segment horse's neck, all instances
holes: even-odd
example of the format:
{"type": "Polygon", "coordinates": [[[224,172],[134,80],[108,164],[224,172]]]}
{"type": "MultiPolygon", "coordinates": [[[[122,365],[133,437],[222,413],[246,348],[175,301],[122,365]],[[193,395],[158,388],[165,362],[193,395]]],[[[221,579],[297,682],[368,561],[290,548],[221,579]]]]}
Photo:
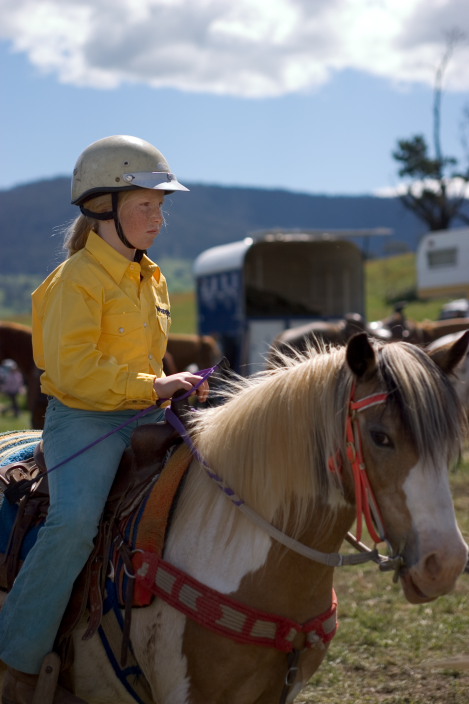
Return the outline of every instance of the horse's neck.
{"type": "Polygon", "coordinates": [[[243,574],[264,564],[269,548],[269,538],[245,517],[236,508],[210,479],[196,475],[203,470],[197,469],[190,472],[174,514],[165,550],[165,559],[180,566],[198,580],[219,591],[227,592],[235,590],[243,574]]]}
{"type": "MultiPolygon", "coordinates": [[[[287,613],[290,618],[301,619],[311,618],[311,599],[329,602],[316,613],[329,607],[332,582],[332,569],[314,562],[286,549],[270,537],[267,532],[241,513],[208,478],[204,482],[190,473],[181,498],[182,504],[175,512],[165,552],[165,559],[177,565],[204,584],[225,594],[236,595],[241,601],[272,612],[287,613]],[[294,602],[295,613],[288,612],[294,602]]],[[[336,511],[333,519],[326,521],[325,514],[331,510],[325,507],[315,509],[313,520],[299,539],[306,545],[325,552],[337,552],[352,521],[350,510],[345,508],[336,511]]]]}

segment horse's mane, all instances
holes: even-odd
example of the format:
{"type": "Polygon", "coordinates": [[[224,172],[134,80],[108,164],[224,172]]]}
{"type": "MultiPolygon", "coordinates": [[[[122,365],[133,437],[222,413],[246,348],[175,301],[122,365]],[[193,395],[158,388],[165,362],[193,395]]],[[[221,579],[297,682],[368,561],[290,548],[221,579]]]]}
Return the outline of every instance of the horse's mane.
{"type": "Polygon", "coordinates": [[[466,426],[465,415],[449,376],[441,371],[424,350],[416,345],[404,342],[379,345],[378,357],[380,374],[389,393],[389,401],[399,415],[402,425],[413,440],[419,457],[430,467],[443,458],[450,464],[459,456],[465,438],[466,426]]]}
{"type": "MultiPolygon", "coordinates": [[[[328,469],[328,460],[339,452],[345,457],[345,420],[353,379],[347,364],[345,347],[327,349],[323,346],[319,354],[312,350],[283,358],[280,367],[245,378],[235,377],[224,392],[225,404],[197,413],[192,429],[200,453],[208,465],[243,499],[252,507],[262,507],[262,515],[269,521],[294,522],[298,531],[316,501],[333,499],[337,494],[337,478],[328,469]],[[283,514],[286,506],[294,506],[297,516],[283,514]]],[[[450,383],[423,351],[412,345],[400,342],[387,344],[373,343],[378,352],[378,366],[383,385],[390,393],[388,402],[396,409],[419,454],[428,457],[434,447],[450,456],[460,449],[461,437],[461,409],[450,383]]]]}
{"type": "Polygon", "coordinates": [[[292,520],[291,516],[280,514],[286,505],[295,504],[297,515],[293,521],[298,525],[303,523],[305,511],[318,496],[328,497],[335,480],[324,469],[328,458],[343,446],[344,415],[351,384],[351,374],[344,374],[344,349],[339,348],[318,354],[310,349],[307,353],[282,358],[281,366],[246,378],[235,377],[223,392],[224,404],[197,414],[193,427],[198,448],[206,463],[222,476],[226,483],[251,506],[261,507],[265,520],[292,520]]]}

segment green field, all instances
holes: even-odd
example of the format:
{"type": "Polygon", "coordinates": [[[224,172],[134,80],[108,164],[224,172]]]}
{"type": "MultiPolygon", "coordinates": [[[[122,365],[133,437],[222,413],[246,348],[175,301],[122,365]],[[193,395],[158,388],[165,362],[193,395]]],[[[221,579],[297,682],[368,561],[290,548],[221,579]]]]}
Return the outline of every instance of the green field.
{"type": "Polygon", "coordinates": [[[438,318],[442,305],[448,302],[449,298],[442,298],[425,301],[418,300],[416,292],[417,288],[417,280],[414,254],[409,253],[390,258],[368,261],[365,266],[366,286],[366,312],[368,321],[379,320],[389,315],[392,311],[394,302],[407,301],[406,314],[409,319],[420,321],[425,319],[434,320],[438,318]]]}

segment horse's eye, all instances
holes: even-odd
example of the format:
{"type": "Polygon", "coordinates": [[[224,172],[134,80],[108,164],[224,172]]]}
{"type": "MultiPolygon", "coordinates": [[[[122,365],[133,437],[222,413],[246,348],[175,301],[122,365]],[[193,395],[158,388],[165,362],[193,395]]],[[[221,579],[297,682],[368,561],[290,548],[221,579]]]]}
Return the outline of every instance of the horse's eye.
{"type": "Polygon", "coordinates": [[[378,447],[386,448],[390,448],[395,447],[391,439],[385,432],[381,431],[371,431],[370,434],[374,444],[378,447]]]}

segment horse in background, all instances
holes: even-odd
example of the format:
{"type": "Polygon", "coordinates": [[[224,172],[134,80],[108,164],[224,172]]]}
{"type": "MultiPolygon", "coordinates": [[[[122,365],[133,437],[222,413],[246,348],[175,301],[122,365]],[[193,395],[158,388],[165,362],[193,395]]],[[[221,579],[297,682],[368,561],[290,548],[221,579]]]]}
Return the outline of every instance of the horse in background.
{"type": "Polygon", "coordinates": [[[388,339],[389,341],[402,340],[415,344],[422,345],[429,344],[446,335],[464,331],[469,329],[469,318],[455,318],[433,321],[429,320],[415,321],[408,319],[405,315],[403,309],[397,308],[389,317],[379,321],[370,322],[367,326],[367,330],[369,334],[384,340],[388,339]]]}
{"type": "Polygon", "coordinates": [[[169,333],[167,348],[167,352],[177,372],[188,370],[195,371],[210,368],[218,362],[222,356],[222,352],[215,338],[206,335],[169,333]]]}
{"type": "Polygon", "coordinates": [[[352,335],[361,331],[365,331],[372,337],[385,342],[404,341],[419,345],[427,345],[444,336],[455,333],[461,333],[469,329],[469,318],[457,318],[435,321],[425,320],[421,322],[410,320],[405,316],[403,303],[399,303],[390,316],[382,320],[366,323],[362,315],[354,313],[349,313],[341,320],[333,322],[317,321],[282,331],[272,343],[268,361],[268,366],[274,366],[279,355],[301,352],[309,348],[317,348],[323,345],[345,345],[352,335]]]}
{"type": "Polygon", "coordinates": [[[319,349],[325,345],[338,346],[345,345],[353,335],[366,330],[366,324],[363,316],[357,313],[349,313],[341,320],[332,322],[324,321],[316,321],[282,331],[272,343],[268,363],[270,367],[275,366],[278,361],[293,351],[302,353],[313,347],[319,349]]]}
{"type": "Polygon", "coordinates": [[[47,404],[47,399],[42,393],[40,387],[40,371],[34,364],[31,327],[14,322],[0,321],[0,359],[10,358],[16,362],[23,376],[27,392],[27,406],[31,414],[32,427],[36,429],[42,429],[44,424],[44,416],[47,404]]]}

